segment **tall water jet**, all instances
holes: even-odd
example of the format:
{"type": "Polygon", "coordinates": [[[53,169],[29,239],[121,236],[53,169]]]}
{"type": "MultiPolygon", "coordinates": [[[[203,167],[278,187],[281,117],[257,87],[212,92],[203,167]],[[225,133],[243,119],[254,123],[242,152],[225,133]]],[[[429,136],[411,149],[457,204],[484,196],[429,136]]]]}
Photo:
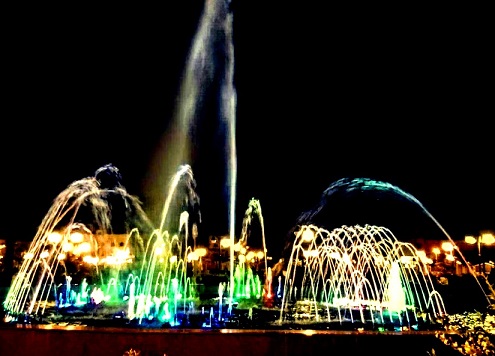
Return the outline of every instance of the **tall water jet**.
{"type": "MultiPolygon", "coordinates": [[[[229,232],[232,247],[235,242],[235,224],[236,218],[235,214],[236,204],[237,174],[236,130],[236,107],[237,97],[234,84],[234,59],[233,36],[233,14],[230,10],[226,15],[224,27],[225,28],[227,61],[225,75],[225,80],[222,84],[222,88],[221,92],[222,98],[222,115],[227,122],[228,128],[228,133],[227,137],[228,145],[228,153],[229,191],[229,232]]],[[[230,263],[230,281],[233,282],[233,262],[230,263]]],[[[234,253],[233,247],[230,248],[230,259],[233,261],[234,253]]],[[[233,291],[231,287],[230,294],[230,302],[232,305],[233,299],[233,291]]]]}
{"type": "MultiPolygon", "coordinates": [[[[198,149],[199,133],[198,128],[209,125],[208,130],[219,125],[214,137],[223,137],[224,145],[220,152],[225,153],[224,176],[225,182],[221,185],[229,191],[223,193],[227,198],[226,220],[232,246],[234,245],[237,172],[236,133],[236,105],[237,99],[234,81],[233,13],[230,8],[231,0],[207,0],[204,5],[197,31],[193,39],[189,55],[188,55],[173,120],[167,138],[160,144],[168,146],[160,147],[156,155],[150,179],[146,184],[150,195],[149,199],[155,207],[160,206],[160,201],[156,201],[157,193],[162,189],[161,185],[153,187],[171,174],[165,171],[184,164],[189,164],[197,171],[201,153],[198,149]],[[211,115],[215,110],[219,113],[211,115]],[[212,122],[216,118],[219,122],[212,122]]],[[[233,264],[229,281],[233,280],[233,264]]],[[[233,260],[233,251],[230,251],[230,259],[233,260]]],[[[211,160],[211,156],[204,159],[211,160]]]]}

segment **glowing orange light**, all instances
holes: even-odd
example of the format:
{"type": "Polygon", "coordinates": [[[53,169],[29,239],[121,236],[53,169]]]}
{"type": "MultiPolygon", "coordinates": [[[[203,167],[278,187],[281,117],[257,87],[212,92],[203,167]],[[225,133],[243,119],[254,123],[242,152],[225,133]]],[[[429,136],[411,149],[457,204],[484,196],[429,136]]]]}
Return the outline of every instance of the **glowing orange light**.
{"type": "Polygon", "coordinates": [[[195,251],[188,253],[187,258],[188,262],[195,261],[199,260],[199,257],[195,251]]]}
{"type": "Polygon", "coordinates": [[[306,242],[310,242],[314,240],[315,236],[313,231],[310,229],[308,228],[304,230],[301,237],[302,241],[306,242]]]}
{"type": "Polygon", "coordinates": [[[222,248],[229,248],[231,243],[230,238],[222,238],[220,242],[221,249],[222,248]]]}
{"type": "Polygon", "coordinates": [[[53,244],[58,244],[62,239],[62,235],[60,233],[56,232],[53,232],[48,235],[48,241],[53,244]]]}
{"type": "Polygon", "coordinates": [[[195,249],[195,253],[200,257],[204,257],[207,253],[207,249],[202,247],[195,249]]]}
{"type": "Polygon", "coordinates": [[[473,244],[477,243],[477,239],[473,236],[466,236],[465,238],[465,242],[469,244],[473,244]]]}
{"type": "Polygon", "coordinates": [[[450,242],[443,242],[441,246],[443,251],[449,252],[453,251],[454,247],[452,243],[450,242]]]}
{"type": "Polygon", "coordinates": [[[481,243],[485,244],[486,245],[490,245],[495,243],[495,237],[493,234],[489,233],[483,233],[480,238],[481,238],[481,243]]]}
{"type": "Polygon", "coordinates": [[[246,256],[246,260],[249,261],[253,260],[255,256],[255,253],[252,251],[250,251],[246,256]]]}
{"type": "Polygon", "coordinates": [[[84,237],[82,233],[78,232],[74,232],[70,234],[70,241],[74,243],[79,243],[83,241],[84,237]]]}
{"type": "Polygon", "coordinates": [[[68,242],[67,242],[65,243],[64,243],[62,247],[62,251],[67,252],[69,252],[73,250],[74,249],[74,245],[72,243],[68,242]]]}

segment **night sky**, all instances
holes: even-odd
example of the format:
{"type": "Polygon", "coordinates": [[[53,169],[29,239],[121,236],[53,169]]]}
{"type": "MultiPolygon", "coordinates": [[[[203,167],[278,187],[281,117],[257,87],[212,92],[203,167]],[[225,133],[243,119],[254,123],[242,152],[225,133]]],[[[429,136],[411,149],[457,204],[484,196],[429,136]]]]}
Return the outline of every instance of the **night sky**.
{"type": "MultiPolygon", "coordinates": [[[[232,6],[234,15],[235,86],[237,94],[236,131],[238,176],[237,199],[237,224],[240,232],[243,213],[252,197],[260,201],[268,244],[276,250],[302,213],[318,206],[324,190],[338,179],[364,177],[389,183],[414,196],[455,240],[486,230],[495,231],[495,215],[493,107],[493,66],[488,27],[480,12],[462,8],[371,8],[325,9],[300,3],[296,6],[257,5],[250,1],[236,1],[232,6]]],[[[167,146],[162,144],[178,101],[185,64],[202,10],[202,1],[182,0],[172,7],[146,7],[39,9],[13,9],[6,13],[8,29],[4,32],[2,81],[3,97],[0,148],[2,196],[0,238],[30,240],[55,197],[73,181],[93,175],[98,168],[110,162],[120,169],[127,192],[141,198],[145,211],[153,193],[148,190],[152,161],[167,146]]],[[[387,194],[337,198],[329,226],[384,223],[390,218],[404,236],[440,239],[445,237],[418,208],[387,194]]],[[[222,174],[223,153],[204,144],[203,162],[193,162],[202,211],[204,234],[226,234],[224,198],[216,177],[222,174]]],[[[217,134],[209,125],[198,125],[205,137],[211,134],[213,143],[217,134]]],[[[211,122],[214,112],[205,110],[205,122],[211,122]]]]}

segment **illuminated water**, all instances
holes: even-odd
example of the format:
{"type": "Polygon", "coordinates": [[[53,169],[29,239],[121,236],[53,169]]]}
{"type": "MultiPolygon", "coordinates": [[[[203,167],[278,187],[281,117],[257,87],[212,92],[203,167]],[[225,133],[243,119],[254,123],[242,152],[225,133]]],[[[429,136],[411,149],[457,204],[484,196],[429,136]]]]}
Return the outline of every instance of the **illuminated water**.
{"type": "MultiPolygon", "coordinates": [[[[463,263],[468,269],[473,278],[476,274],[460,250],[456,247],[456,243],[444,228],[426,208],[419,200],[409,193],[387,182],[379,181],[367,178],[343,178],[334,182],[323,192],[321,204],[316,209],[306,212],[301,215],[297,224],[298,225],[313,221],[331,199],[334,194],[342,194],[346,195],[354,193],[372,192],[378,196],[381,194],[391,194],[395,197],[404,199],[408,202],[419,208],[440,230],[448,241],[450,241],[463,263]]],[[[475,279],[480,291],[484,290],[479,280],[476,277],[475,279]]],[[[489,297],[483,292],[488,305],[491,304],[489,297]]]]}
{"type": "Polygon", "coordinates": [[[4,305],[13,321],[21,315],[53,321],[70,316],[87,317],[122,318],[142,324],[143,320],[169,324],[173,326],[181,324],[185,321],[179,319],[198,314],[210,319],[214,309],[216,321],[224,319],[224,307],[231,309],[233,304],[224,296],[235,295],[236,302],[259,302],[263,294],[260,270],[266,270],[266,247],[254,255],[247,244],[251,220],[256,216],[262,223],[261,208],[258,200],[251,200],[245,214],[241,237],[231,249],[234,255],[233,288],[229,279],[218,285],[218,296],[212,300],[200,300],[197,280],[202,274],[201,258],[206,254],[205,248],[196,245],[200,215],[192,170],[189,166],[181,166],[171,181],[159,228],[153,229],[141,208],[138,200],[126,192],[125,188],[120,185],[118,169],[111,164],[98,169],[95,176],[82,179],[71,184],[57,197],[42,223],[8,292],[4,305]],[[119,201],[129,210],[124,218],[127,224],[136,223],[127,234],[113,234],[112,205],[119,201]],[[112,186],[103,186],[102,177],[113,182],[112,186]],[[251,267],[255,261],[258,267],[258,274],[251,267]],[[147,226],[147,230],[141,231],[138,226],[147,226]]]}
{"type": "Polygon", "coordinates": [[[436,290],[426,263],[412,244],[401,242],[386,228],[374,226],[346,226],[330,231],[311,225],[304,225],[297,232],[287,267],[282,300],[281,321],[293,318],[303,321],[317,322],[346,321],[383,325],[389,323],[403,325],[416,325],[420,322],[427,322],[427,317],[439,318],[447,313],[441,296],[436,290]],[[426,316],[426,311],[432,315],[426,316]]]}
{"type": "Polygon", "coordinates": [[[111,164],[97,170],[95,176],[82,179],[71,184],[57,197],[44,219],[9,290],[4,305],[9,322],[79,322],[90,323],[96,320],[116,321],[124,325],[159,327],[191,327],[202,328],[221,327],[302,328],[327,327],[344,324],[374,328],[388,326],[418,328],[447,314],[441,295],[437,292],[426,263],[412,244],[399,241],[388,228],[376,226],[343,226],[331,232],[313,225],[302,225],[296,233],[288,261],[279,265],[268,262],[261,203],[254,198],[250,200],[244,215],[241,234],[231,246],[229,237],[218,247],[229,251],[228,265],[217,285],[203,285],[211,274],[203,265],[203,258],[214,258],[214,252],[196,243],[201,218],[195,180],[190,166],[181,166],[172,178],[159,227],[153,228],[136,198],[128,194],[121,184],[119,170],[111,164]],[[114,234],[112,208],[117,206],[116,201],[125,205],[124,221],[130,231],[125,234],[114,234]],[[260,223],[261,251],[250,248],[250,234],[255,218],[260,223]],[[210,294],[204,293],[204,288],[209,288],[210,294]]]}

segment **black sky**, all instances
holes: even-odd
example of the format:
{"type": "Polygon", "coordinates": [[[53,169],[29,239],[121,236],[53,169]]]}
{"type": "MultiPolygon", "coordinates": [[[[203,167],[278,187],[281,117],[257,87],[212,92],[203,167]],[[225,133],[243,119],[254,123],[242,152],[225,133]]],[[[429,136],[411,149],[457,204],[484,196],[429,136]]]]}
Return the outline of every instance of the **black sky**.
{"type": "MultiPolygon", "coordinates": [[[[300,3],[292,6],[261,5],[246,0],[234,3],[235,84],[237,92],[238,214],[242,214],[252,197],[261,200],[267,238],[275,242],[283,239],[301,213],[316,206],[325,188],[342,177],[366,177],[390,183],[416,197],[455,239],[487,229],[495,231],[495,193],[493,174],[494,135],[492,127],[493,113],[493,56],[490,50],[489,23],[485,21],[482,9],[451,8],[370,8],[326,9],[300,3]]],[[[120,169],[128,193],[144,198],[150,161],[172,118],[188,51],[201,14],[202,2],[188,0],[169,8],[159,7],[36,9],[14,9],[7,11],[3,53],[3,113],[0,146],[2,196],[0,238],[30,239],[56,196],[72,182],[91,175],[104,164],[112,163],[120,169]]],[[[198,172],[198,185],[206,225],[216,233],[224,233],[215,223],[215,198],[208,186],[214,171],[198,172]]],[[[439,230],[416,228],[425,222],[415,216],[402,223],[422,237],[439,239],[439,230]]],[[[353,225],[352,218],[341,221],[353,225]]]]}

